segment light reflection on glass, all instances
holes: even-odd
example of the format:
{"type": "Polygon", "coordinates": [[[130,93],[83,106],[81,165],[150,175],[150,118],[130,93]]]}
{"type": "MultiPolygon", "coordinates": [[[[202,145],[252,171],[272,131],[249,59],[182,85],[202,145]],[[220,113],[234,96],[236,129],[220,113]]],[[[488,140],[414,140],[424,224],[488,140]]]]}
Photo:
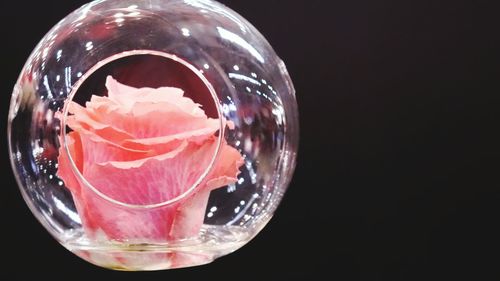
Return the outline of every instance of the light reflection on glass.
{"type": "Polygon", "coordinates": [[[222,111],[226,116],[229,115],[229,106],[227,104],[223,104],[222,107],[222,111]]]}
{"type": "Polygon", "coordinates": [[[47,96],[48,98],[52,98],[53,97],[52,93],[51,88],[48,81],[48,76],[46,75],[45,74],[43,83],[46,88],[47,92],[47,96]]]}
{"type": "Polygon", "coordinates": [[[247,161],[246,160],[245,165],[249,173],[251,183],[254,184],[257,182],[257,174],[254,169],[252,165],[251,161],[247,161]]]}
{"type": "MultiPolygon", "coordinates": [[[[35,157],[39,157],[40,154],[41,156],[44,151],[44,148],[37,145],[36,144],[33,150],[33,155],[34,153],[35,157]]],[[[40,165],[40,169],[43,169],[43,165],[40,165]]]]}
{"type": "Polygon", "coordinates": [[[232,192],[236,191],[236,185],[234,184],[230,184],[229,186],[228,184],[227,191],[228,193],[232,193],[232,192]]]}
{"type": "Polygon", "coordinates": [[[275,117],[276,115],[276,121],[278,125],[282,125],[284,120],[284,112],[282,107],[278,107],[278,109],[273,109],[272,112],[275,117]]]}
{"type": "MultiPolygon", "coordinates": [[[[56,207],[71,218],[73,220],[78,223],[81,223],[81,220],[78,214],[72,210],[68,209],[64,203],[59,200],[59,198],[55,197],[53,197],[54,202],[56,207]]],[[[49,178],[52,178],[52,175],[50,175],[49,178]]]]}
{"type": "Polygon", "coordinates": [[[93,47],[93,42],[89,41],[90,42],[87,42],[85,46],[87,51],[90,51],[93,47]]]}
{"type": "MultiPolygon", "coordinates": [[[[255,193],[250,200],[246,205],[246,207],[244,201],[241,201],[240,204],[244,206],[241,210],[241,206],[237,206],[234,210],[234,211],[237,215],[229,222],[225,224],[227,225],[231,225],[237,222],[242,219],[245,215],[249,215],[247,213],[248,211],[251,207],[256,205],[256,202],[254,205],[255,199],[256,201],[259,197],[260,198],[259,194],[255,193]],[[241,203],[242,202],[244,203],[242,204],[241,203]]],[[[246,219],[244,219],[244,221],[239,223],[242,225],[245,223],[246,219]]],[[[251,213],[254,213],[256,209],[257,208],[253,208],[251,213]]]]}
{"type": "Polygon", "coordinates": [[[71,88],[72,83],[71,72],[71,66],[69,66],[65,68],[65,83],[67,92],[69,93],[71,88]]]}
{"type": "Polygon", "coordinates": [[[215,6],[214,6],[213,2],[205,0],[184,0],[184,4],[185,3],[194,7],[201,8],[200,11],[202,10],[209,11],[222,15],[225,17],[238,24],[239,27],[242,32],[245,33],[247,32],[247,28],[246,28],[244,23],[237,17],[228,12],[223,8],[215,6]]]}
{"type": "Polygon", "coordinates": [[[42,59],[46,59],[46,58],[48,54],[49,48],[48,47],[44,48],[44,49],[42,53],[42,59]]]}
{"type": "Polygon", "coordinates": [[[221,27],[217,27],[217,29],[219,33],[222,38],[227,40],[240,46],[245,49],[260,62],[264,64],[265,61],[263,57],[257,50],[241,37],[240,36],[221,27]]]}
{"type": "Polygon", "coordinates": [[[190,36],[190,30],[186,28],[183,28],[181,29],[183,36],[188,37],[190,36]]]}
{"type": "Polygon", "coordinates": [[[228,74],[229,78],[232,78],[246,81],[256,85],[261,86],[261,83],[258,81],[254,79],[244,75],[235,73],[230,73],[228,74]]]}

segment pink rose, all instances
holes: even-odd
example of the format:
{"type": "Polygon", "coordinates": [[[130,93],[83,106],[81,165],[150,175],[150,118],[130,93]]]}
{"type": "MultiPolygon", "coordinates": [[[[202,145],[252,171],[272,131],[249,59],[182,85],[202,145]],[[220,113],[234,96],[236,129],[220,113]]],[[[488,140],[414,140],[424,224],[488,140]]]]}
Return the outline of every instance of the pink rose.
{"type": "MultiPolygon", "coordinates": [[[[183,90],[175,88],[134,88],[121,84],[109,76],[106,83],[108,97],[93,96],[84,108],[73,101],[68,106],[67,126],[73,130],[66,135],[67,146],[79,172],[93,186],[103,194],[120,202],[136,205],[146,205],[157,204],[178,197],[195,184],[212,160],[218,141],[216,134],[220,128],[220,120],[208,118],[199,105],[183,95],[183,90]]],[[[108,239],[133,243],[160,243],[197,236],[202,225],[209,194],[212,190],[234,182],[243,162],[242,155],[224,141],[218,158],[213,168],[193,192],[183,199],[170,205],[158,208],[135,209],[121,206],[105,200],[82,182],[72,168],[66,151],[62,146],[59,150],[59,176],[71,191],[86,234],[95,239],[103,236],[108,239]]]]}

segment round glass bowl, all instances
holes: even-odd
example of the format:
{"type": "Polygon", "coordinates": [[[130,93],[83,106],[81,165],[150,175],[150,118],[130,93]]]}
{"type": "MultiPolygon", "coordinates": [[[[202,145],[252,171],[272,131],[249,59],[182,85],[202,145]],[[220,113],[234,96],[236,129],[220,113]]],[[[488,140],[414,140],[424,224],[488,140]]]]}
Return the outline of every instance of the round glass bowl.
{"type": "Polygon", "coordinates": [[[286,189],[294,169],[298,139],[298,117],[294,89],[284,64],[259,32],[242,17],[217,2],[204,0],[100,0],[83,6],[59,22],[40,42],[27,61],[14,88],[10,107],[8,136],[13,169],[25,200],[39,221],[62,245],[85,260],[103,267],[122,270],[153,270],[184,267],[207,263],[244,245],[262,229],[272,216],[286,189]]]}

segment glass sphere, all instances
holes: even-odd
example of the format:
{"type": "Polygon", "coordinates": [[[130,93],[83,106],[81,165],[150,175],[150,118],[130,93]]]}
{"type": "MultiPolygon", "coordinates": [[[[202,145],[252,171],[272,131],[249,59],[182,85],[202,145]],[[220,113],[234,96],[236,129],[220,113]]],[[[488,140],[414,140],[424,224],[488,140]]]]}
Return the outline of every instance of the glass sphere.
{"type": "Polygon", "coordinates": [[[25,201],[38,220],[64,247],[93,264],[117,270],[154,270],[185,267],[207,263],[244,245],[262,229],[272,216],[288,185],[294,170],[298,140],[298,116],[294,89],[285,66],[262,35],[242,17],[217,2],[205,0],[101,0],[84,5],[63,19],[42,39],[28,59],[14,88],[10,107],[8,136],[13,169],[25,201]]]}

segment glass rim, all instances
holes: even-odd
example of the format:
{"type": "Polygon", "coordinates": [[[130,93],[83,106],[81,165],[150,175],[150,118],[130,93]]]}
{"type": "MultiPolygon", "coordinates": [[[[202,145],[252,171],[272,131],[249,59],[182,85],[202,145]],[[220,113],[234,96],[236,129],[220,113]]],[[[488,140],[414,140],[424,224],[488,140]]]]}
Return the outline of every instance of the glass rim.
{"type": "Polygon", "coordinates": [[[62,144],[64,151],[67,155],[73,172],[82,184],[103,199],[113,204],[132,209],[153,209],[168,206],[176,203],[186,198],[194,192],[207,177],[212,170],[220,155],[220,151],[223,144],[223,140],[225,133],[225,124],[224,119],[220,105],[220,101],[214,88],[201,71],[185,60],[175,55],[160,51],[141,49],[125,51],[114,55],[100,61],[83,74],[75,83],[72,88],[70,93],[67,98],[64,105],[61,123],[62,144]],[[67,136],[66,121],[69,111],[68,104],[72,101],[81,85],[95,72],[107,64],[120,59],[137,55],[147,55],[158,56],[172,60],[181,64],[186,67],[196,75],[203,83],[210,93],[216,109],[219,120],[219,133],[217,137],[217,144],[212,157],[207,167],[199,177],[192,185],[189,189],[174,198],[157,203],[151,204],[133,204],[120,201],[109,196],[100,191],[85,178],[78,168],[69,150],[67,143],[67,136]]]}

